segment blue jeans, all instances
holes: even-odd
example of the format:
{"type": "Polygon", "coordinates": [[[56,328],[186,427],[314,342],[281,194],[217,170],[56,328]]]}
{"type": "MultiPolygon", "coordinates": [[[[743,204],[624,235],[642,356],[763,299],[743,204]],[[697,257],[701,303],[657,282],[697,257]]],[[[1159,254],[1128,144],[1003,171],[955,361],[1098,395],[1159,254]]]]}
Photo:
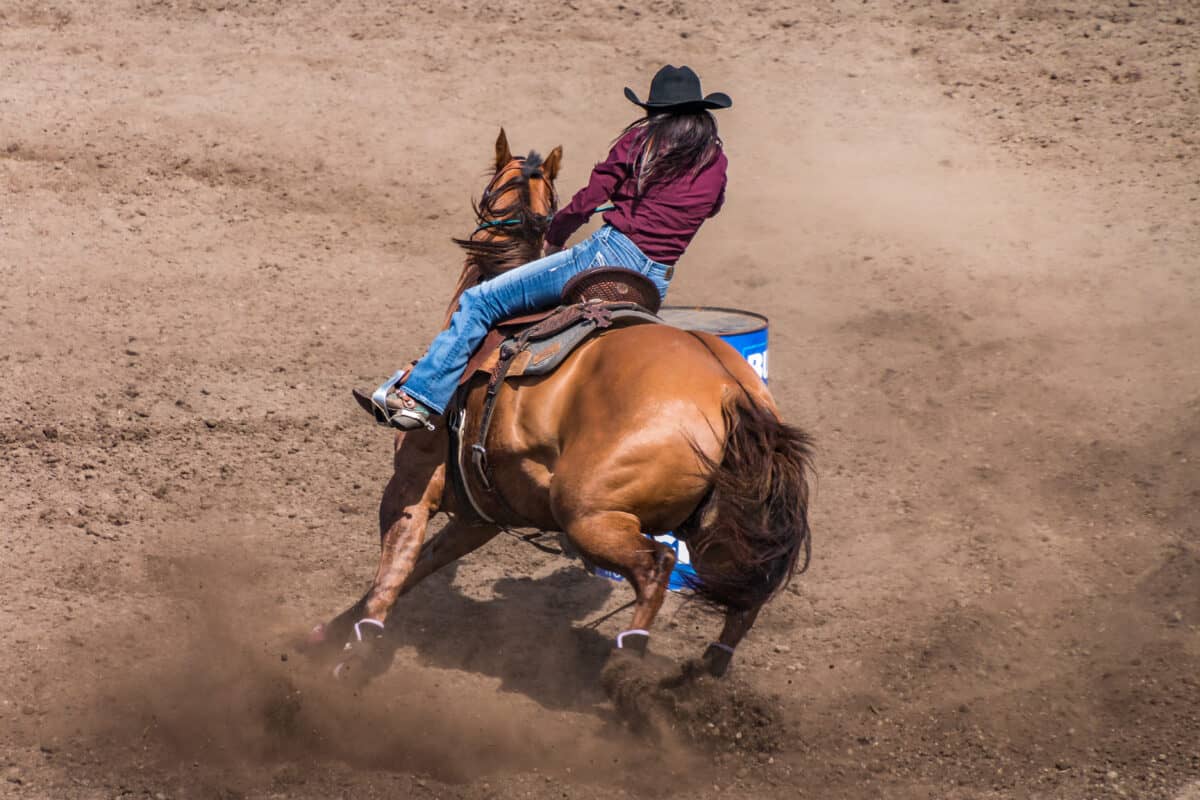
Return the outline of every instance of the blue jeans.
{"type": "Polygon", "coordinates": [[[439,414],[444,412],[453,395],[468,361],[493,325],[503,319],[553,306],[559,303],[562,291],[568,280],[588,268],[600,266],[621,266],[633,269],[651,279],[664,299],[669,283],[669,267],[647,258],[629,238],[611,226],[605,225],[588,238],[571,248],[531,262],[470,288],[462,294],[449,326],[434,339],[426,354],[413,368],[403,387],[404,392],[439,414]]]}

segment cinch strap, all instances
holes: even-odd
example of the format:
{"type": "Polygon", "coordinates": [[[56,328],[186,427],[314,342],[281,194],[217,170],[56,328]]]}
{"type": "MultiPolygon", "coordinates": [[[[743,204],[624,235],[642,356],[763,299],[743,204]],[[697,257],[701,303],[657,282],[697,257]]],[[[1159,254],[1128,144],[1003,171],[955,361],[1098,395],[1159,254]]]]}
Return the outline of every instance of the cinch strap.
{"type": "Polygon", "coordinates": [[[633,630],[622,631],[616,638],[616,646],[619,650],[623,648],[623,641],[624,637],[632,635],[639,635],[648,637],[650,633],[646,630],[640,629],[631,629],[633,630]]]}

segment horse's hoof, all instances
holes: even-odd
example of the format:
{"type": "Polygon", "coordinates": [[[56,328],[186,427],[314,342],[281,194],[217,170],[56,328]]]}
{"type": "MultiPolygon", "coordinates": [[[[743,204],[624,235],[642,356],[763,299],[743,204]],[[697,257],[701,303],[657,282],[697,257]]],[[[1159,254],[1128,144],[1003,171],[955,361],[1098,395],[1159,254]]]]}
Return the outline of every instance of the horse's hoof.
{"type": "Polygon", "coordinates": [[[362,659],[352,655],[352,656],[338,662],[332,669],[332,678],[339,684],[354,689],[362,688],[368,681],[370,676],[362,659]]]}
{"type": "Polygon", "coordinates": [[[723,678],[729,669],[733,658],[733,653],[724,647],[714,643],[707,648],[701,659],[709,676],[716,678],[723,678]]]}
{"type": "Polygon", "coordinates": [[[362,689],[375,677],[383,671],[378,663],[370,660],[357,653],[352,653],[337,663],[332,670],[332,676],[338,684],[354,690],[362,689]]]}
{"type": "Polygon", "coordinates": [[[365,628],[373,633],[360,639],[346,642],[341,650],[337,664],[333,667],[333,677],[339,682],[359,689],[387,669],[391,659],[391,650],[383,641],[382,636],[376,633],[374,626],[365,628]]]}

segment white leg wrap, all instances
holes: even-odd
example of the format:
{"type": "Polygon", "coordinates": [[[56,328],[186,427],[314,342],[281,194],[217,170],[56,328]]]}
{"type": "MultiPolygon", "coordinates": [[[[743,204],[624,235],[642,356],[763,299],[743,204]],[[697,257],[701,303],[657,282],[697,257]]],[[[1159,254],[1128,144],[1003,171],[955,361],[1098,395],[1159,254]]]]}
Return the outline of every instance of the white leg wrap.
{"type": "Polygon", "coordinates": [[[361,642],[363,638],[360,626],[366,624],[375,626],[381,630],[385,629],[383,621],[365,618],[354,624],[354,630],[357,641],[361,642]]]}
{"type": "Polygon", "coordinates": [[[633,629],[624,631],[617,635],[616,640],[616,646],[619,650],[623,648],[623,640],[625,636],[632,635],[640,635],[648,637],[650,633],[646,630],[642,629],[633,629]]]}

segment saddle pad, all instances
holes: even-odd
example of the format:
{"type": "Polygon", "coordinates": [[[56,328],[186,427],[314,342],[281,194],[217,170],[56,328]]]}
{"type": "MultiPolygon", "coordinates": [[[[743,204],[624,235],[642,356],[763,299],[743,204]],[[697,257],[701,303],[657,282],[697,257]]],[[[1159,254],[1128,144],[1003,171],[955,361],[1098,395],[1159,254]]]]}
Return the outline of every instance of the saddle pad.
{"type": "MultiPolygon", "coordinates": [[[[514,357],[514,362],[505,377],[544,375],[554,371],[572,351],[601,327],[598,321],[582,318],[574,324],[550,336],[529,342],[523,350],[514,357]]],[[[612,310],[603,329],[634,324],[661,323],[660,319],[647,311],[633,308],[612,310]]]]}
{"type": "Polygon", "coordinates": [[[522,329],[538,323],[555,314],[559,309],[555,308],[503,320],[496,324],[487,334],[484,340],[470,358],[459,383],[461,385],[466,382],[478,371],[490,371],[484,368],[485,363],[494,363],[494,357],[503,342],[518,335],[522,329]]]}
{"type": "Polygon", "coordinates": [[[465,383],[478,372],[493,373],[501,358],[501,348],[520,349],[520,353],[511,353],[514,360],[506,372],[506,377],[546,374],[556,368],[569,353],[598,328],[641,322],[662,323],[661,319],[635,304],[625,303],[593,303],[560,307],[552,310],[501,322],[488,335],[469,361],[460,382],[465,383]]]}

